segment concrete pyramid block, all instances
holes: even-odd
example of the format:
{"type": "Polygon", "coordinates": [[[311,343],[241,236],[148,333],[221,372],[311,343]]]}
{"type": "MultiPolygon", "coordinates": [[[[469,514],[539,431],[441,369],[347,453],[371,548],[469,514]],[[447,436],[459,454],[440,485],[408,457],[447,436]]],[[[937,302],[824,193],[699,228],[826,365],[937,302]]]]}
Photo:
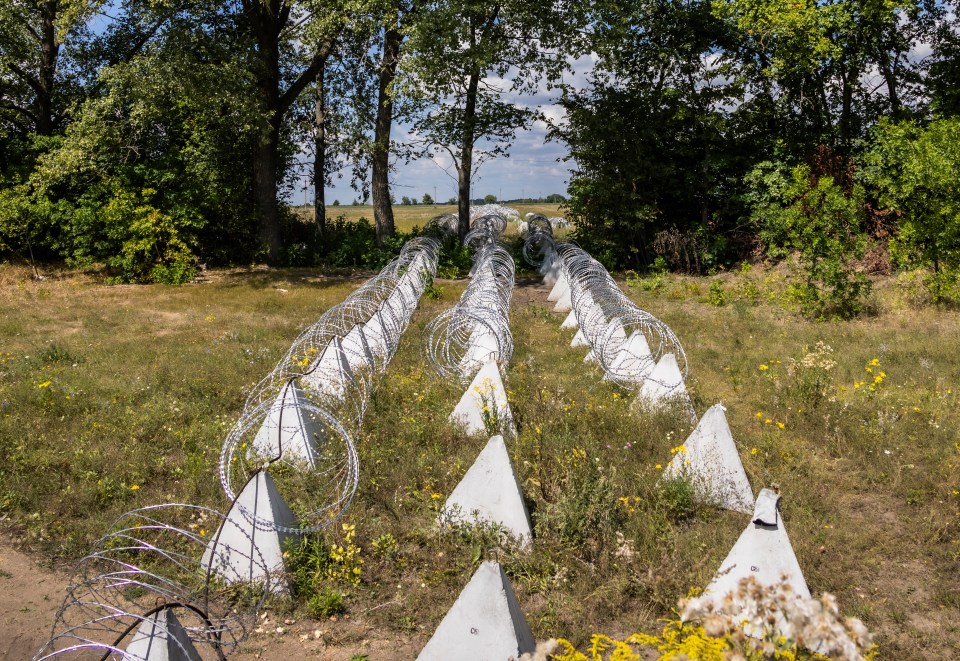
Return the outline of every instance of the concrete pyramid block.
{"type": "Polygon", "coordinates": [[[562,329],[579,329],[579,324],[574,310],[571,310],[568,315],[562,323],[561,326],[562,329]]]}
{"type": "Polygon", "coordinates": [[[558,301],[565,291],[569,291],[568,281],[562,271],[555,284],[548,295],[547,301],[554,302],[558,301]]]}
{"type": "Polygon", "coordinates": [[[418,661],[449,661],[453,659],[468,659],[472,661],[504,661],[535,650],[536,643],[507,577],[498,562],[486,561],[478,569],[438,627],[430,640],[417,657],[418,661]]]}
{"type": "Polygon", "coordinates": [[[619,321],[614,321],[611,338],[608,342],[621,342],[621,347],[612,357],[610,369],[621,378],[628,378],[635,383],[641,383],[655,369],[655,360],[643,333],[635,330],[624,342],[620,337],[625,333],[619,321]]]}
{"type": "Polygon", "coordinates": [[[552,287],[556,284],[562,273],[560,266],[560,260],[554,257],[551,261],[549,266],[544,273],[544,277],[541,284],[552,287]]]}
{"type": "Polygon", "coordinates": [[[665,353],[643,383],[634,404],[637,406],[655,409],[665,406],[674,405],[680,406],[695,419],[695,413],[674,353],[665,353]]]}
{"type": "Polygon", "coordinates": [[[277,528],[297,528],[297,519],[280,494],[272,477],[264,470],[259,470],[251,478],[238,495],[220,527],[209,542],[201,559],[201,566],[228,583],[256,583],[271,578],[270,588],[272,592],[286,592],[286,585],[272,578],[283,570],[283,552],[288,539],[296,539],[298,535],[277,528]]]}
{"type": "Polygon", "coordinates": [[[664,472],[664,477],[685,477],[691,480],[693,487],[701,496],[727,509],[747,513],[752,512],[754,500],[752,491],[724,413],[725,408],[718,403],[708,410],[683,445],[684,449],[677,452],[664,472]]]}
{"type": "Polygon", "coordinates": [[[448,419],[455,424],[463,424],[468,434],[504,433],[513,436],[516,432],[510,407],[497,363],[491,360],[484,364],[464,393],[448,419]]]}
{"type": "MultiPolygon", "coordinates": [[[[750,523],[743,532],[700,597],[705,602],[722,602],[731,592],[736,593],[741,580],[752,576],[762,585],[770,586],[778,584],[785,578],[797,597],[809,599],[810,593],[783,523],[782,518],[774,516],[774,523],[764,523],[769,517],[760,516],[750,523]]],[[[758,510],[768,507],[770,499],[774,499],[773,509],[775,514],[779,497],[769,489],[763,489],[757,501],[758,510]]],[[[783,635],[789,636],[789,630],[785,629],[787,625],[781,614],[777,626],[783,635]]],[[[745,631],[752,636],[762,633],[745,626],[745,631]]]]}
{"type": "Polygon", "coordinates": [[[499,357],[499,342],[497,337],[485,323],[477,323],[469,336],[465,353],[459,364],[460,372],[466,377],[470,376],[484,365],[487,361],[496,361],[499,357]]]}
{"type": "Polygon", "coordinates": [[[391,344],[381,310],[377,311],[363,327],[363,335],[367,342],[367,346],[372,354],[380,361],[384,361],[389,357],[391,344]]]}
{"type": "Polygon", "coordinates": [[[333,337],[321,355],[301,378],[301,382],[310,389],[324,396],[343,401],[349,387],[354,381],[353,373],[339,337],[333,337]]]}
{"type": "Polygon", "coordinates": [[[570,346],[575,348],[580,347],[585,347],[590,345],[583,332],[582,329],[578,329],[576,333],[571,342],[570,346]]]}
{"type": "Polygon", "coordinates": [[[568,287],[558,299],[553,309],[553,312],[560,313],[566,313],[572,311],[572,305],[571,292],[568,287]]]}
{"type": "Polygon", "coordinates": [[[267,459],[283,458],[289,460],[307,462],[312,468],[316,461],[316,441],[325,437],[324,428],[310,417],[306,412],[305,405],[307,401],[302,391],[292,380],[285,385],[271,406],[251,446],[252,453],[267,459]]]}
{"type": "Polygon", "coordinates": [[[522,496],[522,492],[510,459],[503,436],[497,435],[490,438],[484,449],[448,498],[440,517],[441,522],[461,522],[465,523],[488,522],[499,524],[520,540],[523,547],[529,547],[532,537],[530,518],[522,496]]]}
{"type": "Polygon", "coordinates": [[[594,351],[591,349],[584,358],[583,361],[585,364],[599,364],[599,361],[594,351]]]}
{"type": "Polygon", "coordinates": [[[348,365],[352,373],[356,373],[363,370],[372,370],[375,364],[373,353],[370,347],[367,339],[363,331],[364,326],[361,324],[357,324],[341,339],[341,345],[348,365]]]}
{"type": "Polygon", "coordinates": [[[165,608],[143,619],[143,620],[124,651],[124,658],[133,661],[201,661],[201,657],[190,639],[189,635],[170,608],[165,608]]]}

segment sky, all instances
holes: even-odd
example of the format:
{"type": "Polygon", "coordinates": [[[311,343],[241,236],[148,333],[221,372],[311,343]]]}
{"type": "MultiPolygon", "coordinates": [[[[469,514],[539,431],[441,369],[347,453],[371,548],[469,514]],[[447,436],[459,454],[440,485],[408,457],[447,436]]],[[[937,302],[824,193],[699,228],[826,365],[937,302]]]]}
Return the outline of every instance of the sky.
{"type": "MultiPolygon", "coordinates": [[[[474,175],[472,197],[477,198],[492,194],[499,200],[543,197],[555,193],[566,196],[570,170],[575,163],[561,160],[567,155],[565,144],[558,142],[547,142],[547,125],[540,121],[527,128],[518,131],[508,156],[486,161],[474,175]]],[[[424,158],[405,164],[399,163],[391,176],[391,191],[398,202],[404,196],[421,200],[425,193],[443,203],[457,196],[456,174],[448,154],[440,150],[433,158],[424,158]]],[[[543,84],[536,94],[522,96],[504,93],[503,98],[515,104],[538,109],[553,121],[563,121],[563,111],[556,103],[558,92],[547,90],[543,84]]],[[[344,170],[343,178],[335,181],[335,186],[326,188],[326,204],[339,200],[341,204],[349,204],[360,195],[350,187],[350,173],[344,170]]],[[[572,73],[565,75],[564,81],[578,89],[584,88],[594,60],[590,55],[571,62],[572,73]]],[[[289,198],[295,204],[312,203],[312,184],[304,176],[289,198]]],[[[408,134],[409,126],[395,126],[392,135],[394,140],[403,141],[408,134]]],[[[490,77],[487,82],[502,89],[508,88],[508,83],[490,77]]]]}

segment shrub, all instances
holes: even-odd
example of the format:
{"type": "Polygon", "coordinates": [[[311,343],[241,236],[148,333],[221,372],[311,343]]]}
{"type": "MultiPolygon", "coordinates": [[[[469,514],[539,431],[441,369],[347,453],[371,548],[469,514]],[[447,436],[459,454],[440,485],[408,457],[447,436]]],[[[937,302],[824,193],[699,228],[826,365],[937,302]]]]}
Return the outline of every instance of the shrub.
{"type": "Polygon", "coordinates": [[[816,175],[808,165],[800,165],[787,172],[785,166],[768,163],[758,165],[748,178],[753,206],[751,218],[760,228],[761,240],[766,244],[768,253],[775,258],[793,258],[796,281],[790,288],[791,296],[804,314],[815,318],[832,317],[849,318],[861,312],[870,284],[866,276],[855,271],[853,261],[863,257],[867,237],[859,230],[864,203],[864,192],[860,185],[852,185],[846,190],[834,181],[834,177],[816,175]]]}
{"type": "Polygon", "coordinates": [[[934,302],[956,297],[957,276],[960,271],[960,223],[956,220],[960,205],[960,189],[956,186],[960,175],[960,118],[951,118],[931,122],[924,130],[909,122],[897,124],[882,120],[875,130],[871,147],[864,157],[865,166],[859,174],[859,178],[874,189],[879,204],[899,217],[898,233],[890,240],[891,257],[895,265],[902,267],[924,267],[932,269],[933,275],[925,281],[934,302]]]}

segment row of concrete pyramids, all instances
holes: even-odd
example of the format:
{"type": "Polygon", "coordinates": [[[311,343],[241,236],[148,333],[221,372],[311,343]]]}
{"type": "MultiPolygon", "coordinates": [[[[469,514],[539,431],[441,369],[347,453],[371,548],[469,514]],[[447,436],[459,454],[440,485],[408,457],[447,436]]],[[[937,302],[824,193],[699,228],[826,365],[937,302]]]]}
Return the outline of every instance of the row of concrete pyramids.
{"type": "MultiPolygon", "coordinates": [[[[436,267],[436,247],[430,241],[413,240],[407,253],[350,296],[364,300],[351,305],[350,297],[339,306],[350,306],[354,317],[374,299],[378,307],[365,323],[357,324],[341,336],[335,334],[307,369],[289,379],[291,356],[285,357],[274,371],[281,376],[262,380],[260,387],[281,383],[279,392],[265,412],[249,452],[292,462],[304,469],[312,470],[326,431],[307,413],[318,408],[311,400],[342,401],[362,372],[385,370],[395,350],[399,334],[405,329],[427,282],[436,267]]],[[[239,493],[204,549],[198,566],[218,583],[258,585],[275,592],[287,589],[284,582],[274,580],[283,573],[283,553],[287,539],[298,535],[299,522],[281,494],[271,474],[265,467],[255,471],[239,493]]],[[[178,609],[187,608],[198,614],[203,608],[181,598],[174,603],[162,603],[145,613],[119,612],[104,602],[95,621],[52,636],[38,660],[73,652],[83,654],[96,649],[96,654],[136,661],[201,661],[197,642],[210,643],[218,633],[184,626],[177,616],[178,609]],[[102,623],[123,618],[132,619],[136,625],[112,645],[95,639],[96,632],[109,633],[102,623]]],[[[158,594],[189,594],[189,589],[180,589],[173,577],[155,576],[142,571],[164,585],[158,594]]],[[[133,558],[123,557],[127,578],[122,585],[135,584],[140,571],[133,558]]],[[[96,603],[83,603],[81,607],[97,613],[96,603]]],[[[298,341],[310,337],[309,329],[298,341]]]]}
{"type": "MultiPolygon", "coordinates": [[[[719,603],[729,594],[735,592],[741,579],[753,576],[761,585],[773,585],[785,580],[798,598],[809,598],[810,594],[779,512],[779,496],[770,489],[762,489],[755,500],[721,404],[708,410],[664,472],[664,479],[681,476],[691,481],[701,498],[731,510],[752,515],[750,521],[706,588],[700,600],[719,603]]],[[[474,649],[479,652],[469,659],[504,659],[534,650],[534,642],[506,576],[497,563],[487,562],[477,571],[420,655],[420,660],[449,659],[453,650],[474,649]]],[[[494,435],[488,442],[476,460],[445,502],[439,522],[493,523],[508,531],[524,549],[531,550],[533,541],[530,519],[503,437],[494,435]]],[[[776,623],[782,634],[789,635],[788,624],[781,620],[776,623]]]]}
{"type": "MultiPolygon", "coordinates": [[[[755,500],[722,406],[718,403],[708,410],[666,468],[662,479],[688,479],[702,499],[734,511],[751,514],[751,520],[704,591],[701,599],[718,603],[736,591],[741,579],[752,577],[765,586],[787,581],[798,598],[811,596],[779,513],[779,496],[770,489],[762,489],[755,500]]],[[[506,575],[497,562],[486,562],[478,569],[419,656],[420,661],[463,658],[463,649],[471,649],[470,659],[507,659],[535,650],[535,641],[506,575]]],[[[523,548],[531,549],[533,540],[529,514],[502,435],[490,438],[480,455],[448,498],[441,515],[441,522],[493,523],[510,532],[523,548]]],[[[642,388],[637,401],[643,405],[679,405],[692,413],[692,406],[673,354],[665,354],[656,365],[680,384],[670,389],[642,388]]],[[[469,389],[459,404],[476,416],[477,398],[471,398],[469,389]]],[[[576,316],[561,305],[557,312],[570,312],[563,325],[575,328],[576,316]]],[[[503,389],[498,369],[487,376],[496,388],[503,389]]],[[[783,635],[789,635],[789,625],[780,616],[775,624],[783,635]]],[[[485,429],[474,419],[467,431],[478,434],[485,429]]],[[[573,343],[585,342],[581,334],[573,343]]]]}

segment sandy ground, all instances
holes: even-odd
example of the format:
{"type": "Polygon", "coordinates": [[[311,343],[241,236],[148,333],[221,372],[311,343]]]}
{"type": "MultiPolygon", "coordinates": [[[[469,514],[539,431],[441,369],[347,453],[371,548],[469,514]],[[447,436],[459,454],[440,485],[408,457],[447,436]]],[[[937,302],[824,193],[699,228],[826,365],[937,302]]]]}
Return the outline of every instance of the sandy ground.
{"type": "MultiPolygon", "coordinates": [[[[378,660],[408,660],[414,658],[426,641],[424,635],[405,638],[384,638],[361,619],[348,617],[324,621],[279,619],[269,611],[261,614],[260,624],[247,642],[228,656],[235,661],[282,659],[319,659],[333,661],[348,661],[356,655],[365,655],[378,660]]],[[[10,547],[8,539],[0,542],[0,659],[7,661],[22,661],[32,658],[45,643],[50,635],[56,613],[64,598],[69,580],[68,575],[43,569],[28,556],[10,547]]]]}
{"type": "Polygon", "coordinates": [[[38,651],[48,638],[56,612],[63,600],[68,582],[67,576],[43,570],[29,557],[11,548],[5,541],[0,548],[0,659],[21,661],[30,658],[38,651]]]}

